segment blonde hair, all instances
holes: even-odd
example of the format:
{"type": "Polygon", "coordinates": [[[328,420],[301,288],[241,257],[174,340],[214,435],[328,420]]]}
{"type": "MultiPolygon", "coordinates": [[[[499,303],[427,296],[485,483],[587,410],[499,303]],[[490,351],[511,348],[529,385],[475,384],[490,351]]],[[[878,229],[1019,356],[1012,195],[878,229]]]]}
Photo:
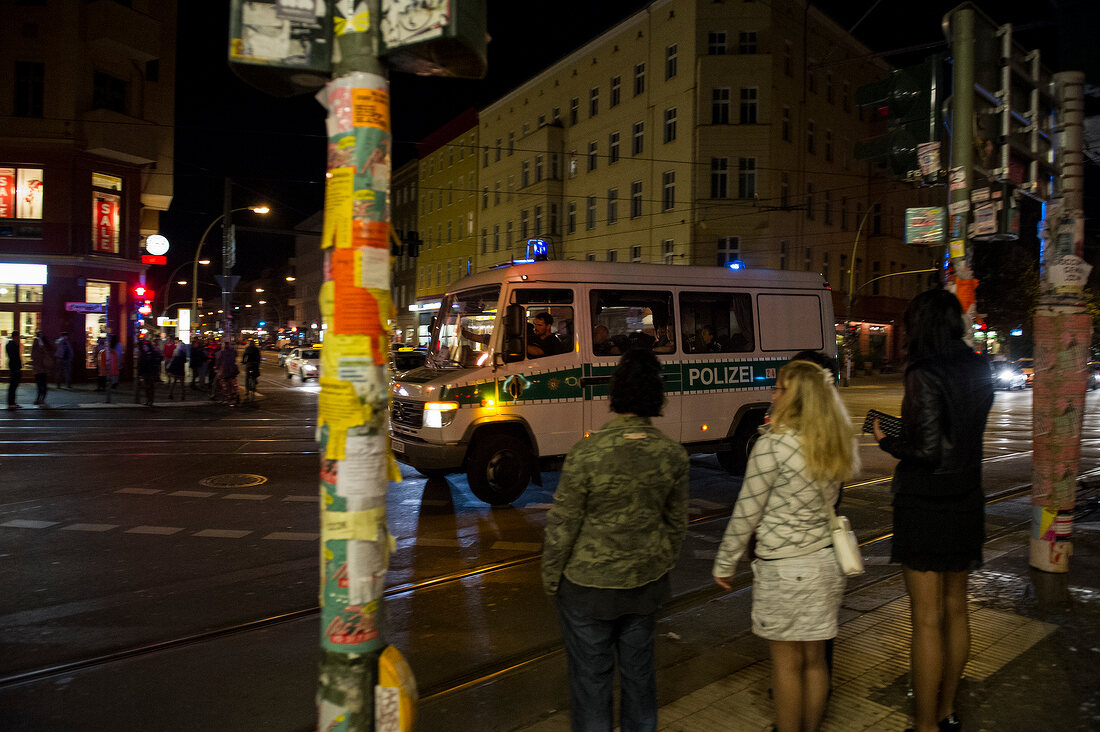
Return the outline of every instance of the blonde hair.
{"type": "Polygon", "coordinates": [[[776,401],[771,420],[771,429],[778,433],[797,432],[801,438],[808,474],[812,480],[846,481],[860,471],[860,460],[854,444],[853,432],[849,416],[834,385],[831,374],[816,364],[806,361],[793,361],[780,368],[777,384],[786,391],[783,397],[776,401]]]}

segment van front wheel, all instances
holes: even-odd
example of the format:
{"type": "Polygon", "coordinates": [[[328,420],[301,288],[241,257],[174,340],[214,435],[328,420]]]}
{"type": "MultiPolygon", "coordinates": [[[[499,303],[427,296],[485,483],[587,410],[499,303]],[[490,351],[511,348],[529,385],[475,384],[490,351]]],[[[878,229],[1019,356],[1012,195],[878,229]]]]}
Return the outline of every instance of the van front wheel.
{"type": "Polygon", "coordinates": [[[763,422],[763,416],[758,419],[746,419],[738,428],[731,440],[731,450],[718,452],[716,456],[718,461],[722,468],[732,475],[744,475],[752,448],[759,436],[758,428],[763,422]]]}
{"type": "Polygon", "coordinates": [[[531,470],[531,456],[530,449],[525,441],[514,436],[497,434],[487,436],[475,442],[468,457],[467,466],[467,475],[471,492],[479,499],[492,505],[510,504],[522,495],[530,482],[531,470]]]}

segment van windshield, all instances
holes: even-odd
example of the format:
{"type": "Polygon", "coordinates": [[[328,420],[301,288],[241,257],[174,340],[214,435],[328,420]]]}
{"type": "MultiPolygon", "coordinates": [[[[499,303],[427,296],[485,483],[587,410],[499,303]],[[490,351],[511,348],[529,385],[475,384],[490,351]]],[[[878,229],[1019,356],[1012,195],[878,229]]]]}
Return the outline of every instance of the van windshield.
{"type": "Polygon", "coordinates": [[[500,285],[495,285],[478,289],[450,294],[443,299],[432,334],[431,344],[429,348],[429,362],[434,366],[471,368],[484,365],[488,362],[490,346],[500,293],[500,285]]]}

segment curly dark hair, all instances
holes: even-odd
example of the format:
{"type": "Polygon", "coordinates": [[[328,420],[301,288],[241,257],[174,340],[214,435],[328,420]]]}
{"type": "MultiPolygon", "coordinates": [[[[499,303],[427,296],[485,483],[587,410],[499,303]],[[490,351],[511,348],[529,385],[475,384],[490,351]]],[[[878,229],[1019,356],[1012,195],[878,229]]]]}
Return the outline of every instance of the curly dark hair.
{"type": "Polygon", "coordinates": [[[645,349],[632,349],[623,354],[617,367],[612,376],[610,388],[610,410],[619,414],[632,414],[643,417],[660,416],[665,399],[660,362],[652,352],[645,349]]]}
{"type": "Polygon", "coordinates": [[[905,313],[906,339],[909,361],[945,354],[958,346],[964,336],[964,327],[961,304],[953,293],[938,288],[922,292],[911,301],[905,313]]]}

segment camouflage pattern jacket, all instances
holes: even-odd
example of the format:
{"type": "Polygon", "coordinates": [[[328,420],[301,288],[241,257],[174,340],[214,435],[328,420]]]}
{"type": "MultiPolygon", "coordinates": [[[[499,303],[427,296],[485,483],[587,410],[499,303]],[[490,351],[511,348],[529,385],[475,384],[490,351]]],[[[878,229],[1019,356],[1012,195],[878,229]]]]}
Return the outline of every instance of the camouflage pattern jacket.
{"type": "Polygon", "coordinates": [[[548,594],[555,594],[563,574],[574,584],[597,588],[624,589],[639,587],[662,577],[674,566],[686,534],[689,463],[687,452],[650,423],[650,419],[625,414],[612,419],[597,432],[574,445],[567,456],[547,521],[542,564],[543,586],[548,594]]]}

